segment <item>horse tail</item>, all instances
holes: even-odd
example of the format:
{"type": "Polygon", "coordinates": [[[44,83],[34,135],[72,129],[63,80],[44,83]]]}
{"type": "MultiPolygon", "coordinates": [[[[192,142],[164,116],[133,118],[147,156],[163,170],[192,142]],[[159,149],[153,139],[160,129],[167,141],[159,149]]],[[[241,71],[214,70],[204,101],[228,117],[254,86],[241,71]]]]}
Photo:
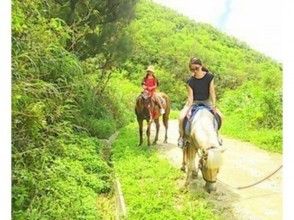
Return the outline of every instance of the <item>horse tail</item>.
{"type": "Polygon", "coordinates": [[[208,150],[207,162],[206,164],[208,169],[218,169],[222,164],[222,153],[219,149],[215,148],[211,149],[208,150]]]}

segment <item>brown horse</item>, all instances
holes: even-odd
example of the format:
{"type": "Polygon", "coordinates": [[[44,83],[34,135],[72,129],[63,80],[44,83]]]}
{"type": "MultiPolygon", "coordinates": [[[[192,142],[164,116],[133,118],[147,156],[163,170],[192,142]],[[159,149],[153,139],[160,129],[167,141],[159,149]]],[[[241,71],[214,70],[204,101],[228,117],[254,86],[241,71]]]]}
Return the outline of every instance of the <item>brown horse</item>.
{"type": "MultiPolygon", "coordinates": [[[[153,120],[155,121],[156,127],[156,133],[155,138],[153,142],[155,145],[158,139],[158,135],[160,126],[159,120],[160,114],[160,109],[158,104],[153,101],[151,97],[150,98],[146,92],[142,92],[137,98],[136,100],[135,111],[137,118],[137,119],[139,126],[139,131],[140,139],[139,144],[140,146],[143,142],[143,121],[146,120],[147,122],[147,131],[146,129],[147,141],[148,145],[150,145],[150,129],[153,120]],[[150,121],[150,111],[153,115],[153,119],[152,121],[151,119],[150,121]]],[[[169,97],[164,93],[155,93],[159,98],[162,102],[165,112],[162,117],[163,123],[165,127],[165,136],[164,143],[168,142],[167,141],[167,136],[168,122],[170,111],[170,105],[171,105],[169,97]]]]}

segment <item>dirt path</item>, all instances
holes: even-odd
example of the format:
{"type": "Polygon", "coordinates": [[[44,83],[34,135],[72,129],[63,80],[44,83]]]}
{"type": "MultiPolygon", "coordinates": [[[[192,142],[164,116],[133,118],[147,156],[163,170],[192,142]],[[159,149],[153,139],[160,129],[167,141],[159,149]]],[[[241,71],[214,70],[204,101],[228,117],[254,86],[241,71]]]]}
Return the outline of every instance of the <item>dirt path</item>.
{"type": "MultiPolygon", "coordinates": [[[[223,144],[227,149],[224,154],[224,164],[219,173],[217,185],[217,191],[212,194],[207,194],[208,200],[212,202],[225,213],[226,219],[255,220],[277,220],[282,219],[282,169],[271,177],[263,182],[253,187],[246,189],[238,190],[233,187],[244,186],[255,182],[263,178],[279,167],[282,163],[282,157],[280,154],[270,153],[260,149],[249,143],[243,142],[229,138],[223,137],[223,144]]],[[[160,155],[166,158],[176,167],[180,168],[182,159],[182,150],[176,146],[178,135],[178,125],[176,120],[169,121],[168,139],[168,143],[163,145],[164,129],[162,123],[161,126],[158,144],[160,155]]],[[[194,190],[203,190],[201,186],[204,182],[201,176],[195,182],[194,190]]],[[[152,135],[154,135],[155,125],[152,125],[152,135]]],[[[183,180],[185,175],[183,173],[183,180]]]]}

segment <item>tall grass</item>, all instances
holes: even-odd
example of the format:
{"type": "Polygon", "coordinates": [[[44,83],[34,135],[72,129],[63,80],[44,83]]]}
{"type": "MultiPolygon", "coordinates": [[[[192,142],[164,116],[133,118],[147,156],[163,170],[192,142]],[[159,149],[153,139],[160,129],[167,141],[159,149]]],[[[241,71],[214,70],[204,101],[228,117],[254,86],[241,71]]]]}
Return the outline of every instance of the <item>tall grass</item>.
{"type": "MultiPolygon", "coordinates": [[[[277,90],[264,90],[264,85],[261,83],[248,82],[237,89],[225,92],[224,96],[220,101],[220,106],[225,118],[221,131],[225,134],[236,138],[254,143],[266,150],[276,152],[282,152],[282,103],[281,92],[277,90]]],[[[270,82],[266,81],[267,85],[270,82]]]]}

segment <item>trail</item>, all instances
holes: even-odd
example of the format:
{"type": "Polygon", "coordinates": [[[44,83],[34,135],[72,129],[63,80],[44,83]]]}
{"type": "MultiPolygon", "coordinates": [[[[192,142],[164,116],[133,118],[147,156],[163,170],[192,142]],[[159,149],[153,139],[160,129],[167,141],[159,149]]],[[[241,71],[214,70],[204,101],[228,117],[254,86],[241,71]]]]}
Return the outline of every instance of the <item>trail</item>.
{"type": "MultiPolygon", "coordinates": [[[[223,211],[226,219],[251,220],[277,220],[282,219],[282,169],[268,179],[257,185],[246,189],[238,190],[233,187],[244,186],[258,181],[279,167],[282,163],[282,154],[270,153],[259,148],[249,143],[240,141],[222,136],[223,144],[227,149],[223,155],[224,160],[223,165],[218,176],[217,191],[211,194],[207,194],[207,199],[211,202],[215,204],[217,208],[223,211]]],[[[176,146],[178,135],[178,125],[176,120],[170,120],[168,132],[168,144],[163,144],[164,134],[164,126],[161,124],[160,128],[159,139],[157,146],[159,154],[170,161],[172,165],[180,169],[182,158],[182,150],[176,146]]],[[[200,174],[192,188],[193,191],[203,191],[202,185],[205,184],[200,174]]],[[[155,126],[153,123],[151,131],[152,139],[155,132],[155,126]]],[[[183,172],[183,182],[186,175],[183,172]]]]}

